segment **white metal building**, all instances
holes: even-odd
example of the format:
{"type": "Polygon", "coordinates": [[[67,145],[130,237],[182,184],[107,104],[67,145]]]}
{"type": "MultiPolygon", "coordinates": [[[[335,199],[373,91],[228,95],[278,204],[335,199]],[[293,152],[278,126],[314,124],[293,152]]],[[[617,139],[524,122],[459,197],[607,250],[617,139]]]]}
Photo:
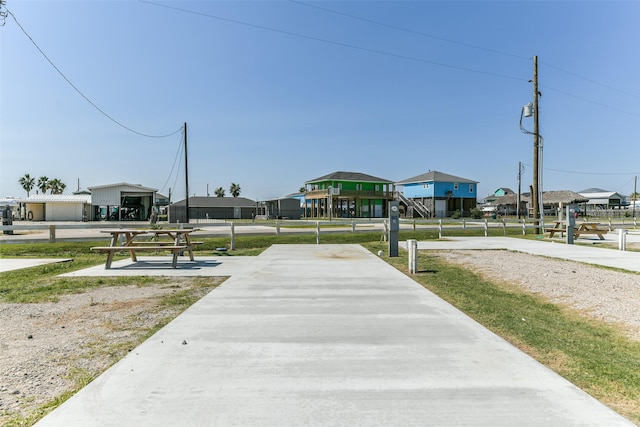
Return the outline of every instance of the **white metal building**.
{"type": "Polygon", "coordinates": [[[63,195],[37,194],[24,199],[19,199],[20,209],[19,215],[20,219],[39,221],[84,221],[88,220],[91,206],[91,195],[63,195]]]}
{"type": "Polygon", "coordinates": [[[154,203],[155,205],[157,189],[142,186],[137,184],[123,183],[114,184],[91,187],[87,188],[91,191],[91,201],[92,207],[90,220],[127,220],[146,221],[149,217],[154,203]]]}

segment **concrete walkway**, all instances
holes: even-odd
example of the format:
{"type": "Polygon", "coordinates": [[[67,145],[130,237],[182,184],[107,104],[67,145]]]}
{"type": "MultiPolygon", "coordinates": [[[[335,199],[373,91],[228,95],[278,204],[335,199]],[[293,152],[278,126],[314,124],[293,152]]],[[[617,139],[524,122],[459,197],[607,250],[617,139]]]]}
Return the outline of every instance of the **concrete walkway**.
{"type": "Polygon", "coordinates": [[[276,245],[238,267],[231,277],[37,424],[45,426],[372,426],[629,426],[633,424],[492,333],[358,245],[276,245]]]}

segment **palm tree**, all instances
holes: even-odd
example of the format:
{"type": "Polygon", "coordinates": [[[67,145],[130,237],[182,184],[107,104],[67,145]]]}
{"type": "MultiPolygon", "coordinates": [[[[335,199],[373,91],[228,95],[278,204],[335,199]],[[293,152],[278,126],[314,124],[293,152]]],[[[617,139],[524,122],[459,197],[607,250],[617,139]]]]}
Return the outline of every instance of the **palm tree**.
{"type": "Polygon", "coordinates": [[[41,191],[42,194],[45,194],[47,190],[48,188],[49,190],[49,181],[48,177],[44,176],[43,176],[39,178],[37,182],[37,186],[41,191]]]}
{"type": "Polygon", "coordinates": [[[60,180],[56,178],[49,181],[48,186],[51,192],[51,194],[62,194],[66,188],[66,184],[65,184],[60,180]]]}
{"type": "Polygon", "coordinates": [[[240,185],[235,183],[232,183],[230,186],[229,190],[231,194],[234,198],[239,196],[241,191],[240,185]]]}
{"type": "Polygon", "coordinates": [[[221,187],[219,187],[214,190],[214,195],[215,193],[216,197],[224,197],[225,195],[225,190],[221,187]]]}
{"type": "Polygon", "coordinates": [[[19,183],[22,187],[27,193],[27,197],[29,197],[30,193],[30,191],[34,188],[35,184],[35,178],[31,178],[29,174],[28,173],[19,179],[19,183]]]}

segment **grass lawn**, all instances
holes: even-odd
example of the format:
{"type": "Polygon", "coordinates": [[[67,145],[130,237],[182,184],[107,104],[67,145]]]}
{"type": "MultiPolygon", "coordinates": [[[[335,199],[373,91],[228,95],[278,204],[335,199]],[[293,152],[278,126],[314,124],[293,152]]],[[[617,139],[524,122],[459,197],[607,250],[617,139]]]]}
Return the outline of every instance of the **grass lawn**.
{"type": "MultiPolygon", "coordinates": [[[[551,303],[542,297],[517,290],[507,285],[490,281],[473,272],[446,262],[423,250],[419,255],[419,265],[429,264],[431,271],[415,274],[412,278],[456,307],[598,399],[640,425],[640,343],[630,340],[613,327],[551,303]]],[[[131,283],[135,281],[144,284],[144,278],[88,278],[77,280],[58,278],[57,274],[104,263],[104,256],[92,253],[89,248],[98,242],[66,243],[0,244],[0,257],[58,257],[73,258],[72,262],[55,264],[10,272],[0,273],[0,302],[24,302],[52,300],[62,293],[79,292],[89,287],[131,283]]],[[[294,235],[282,234],[278,236],[236,236],[235,243],[236,250],[217,254],[219,256],[256,255],[272,244],[316,244],[316,235],[294,235]]],[[[380,232],[362,232],[358,233],[326,233],[321,236],[321,243],[359,243],[375,253],[387,247],[380,239],[380,232]]],[[[196,249],[199,255],[214,254],[216,248],[228,246],[228,238],[205,238],[204,243],[196,249]]],[[[400,241],[412,238],[420,240],[435,239],[439,236],[437,230],[400,231],[400,241]]],[[[383,259],[406,274],[406,253],[401,250],[400,257],[383,259]]],[[[458,235],[484,235],[483,230],[459,230],[458,235]]]]}

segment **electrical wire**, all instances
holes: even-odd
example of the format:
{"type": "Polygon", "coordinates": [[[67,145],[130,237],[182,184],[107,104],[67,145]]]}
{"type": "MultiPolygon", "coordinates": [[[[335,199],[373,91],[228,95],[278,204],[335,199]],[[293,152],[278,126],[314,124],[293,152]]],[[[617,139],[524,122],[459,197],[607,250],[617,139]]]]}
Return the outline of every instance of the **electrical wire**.
{"type": "Polygon", "coordinates": [[[576,95],[572,94],[568,92],[545,85],[541,84],[540,87],[543,88],[560,93],[567,96],[589,103],[600,106],[605,108],[624,113],[629,115],[636,116],[640,116],[640,113],[635,113],[622,109],[608,105],[595,101],[576,95]]]}
{"type": "Polygon", "coordinates": [[[103,115],[117,125],[135,134],[150,138],[165,138],[174,135],[182,130],[182,127],[168,134],[162,135],[152,135],[143,133],[135,130],[123,124],[114,118],[99,107],[84,94],[53,62],[45,53],[22,26],[12,12],[7,9],[6,13],[11,16],[20,29],[42,55],[57,72],[78,94],[103,115]]]}
{"type": "Polygon", "coordinates": [[[166,187],[173,174],[173,172],[176,167],[176,163],[178,162],[178,169],[176,172],[176,178],[174,182],[174,188],[177,181],[177,179],[180,165],[182,156],[181,156],[184,145],[184,134],[182,132],[181,137],[175,157],[170,171],[165,182],[159,191],[162,193],[166,187]]]}
{"type": "MultiPolygon", "coordinates": [[[[633,175],[639,175],[640,172],[593,172],[571,171],[558,169],[548,168],[544,168],[544,170],[549,171],[564,173],[582,175],[594,175],[609,176],[613,176],[620,175],[618,176],[633,175]]],[[[522,163],[528,166],[532,166],[530,164],[522,163]]]]}
{"type": "Polygon", "coordinates": [[[449,43],[484,51],[525,60],[530,60],[531,58],[484,47],[457,41],[419,31],[406,28],[369,19],[320,6],[295,0],[289,0],[289,2],[335,14],[357,20],[400,31],[425,37],[449,43]]]}
{"type": "Polygon", "coordinates": [[[519,81],[527,81],[527,79],[464,67],[432,61],[424,59],[406,55],[397,54],[380,50],[350,44],[321,38],[288,31],[246,22],[236,20],[193,10],[162,4],[147,0],[137,0],[140,2],[181,12],[200,16],[249,27],[304,39],[371,53],[422,63],[463,71],[519,81]]]}
{"type": "Polygon", "coordinates": [[[598,85],[605,88],[636,98],[640,98],[637,94],[608,85],[594,80],[577,74],[563,69],[546,62],[540,61],[540,63],[572,76],[589,82],[593,84],[598,85]]]}

